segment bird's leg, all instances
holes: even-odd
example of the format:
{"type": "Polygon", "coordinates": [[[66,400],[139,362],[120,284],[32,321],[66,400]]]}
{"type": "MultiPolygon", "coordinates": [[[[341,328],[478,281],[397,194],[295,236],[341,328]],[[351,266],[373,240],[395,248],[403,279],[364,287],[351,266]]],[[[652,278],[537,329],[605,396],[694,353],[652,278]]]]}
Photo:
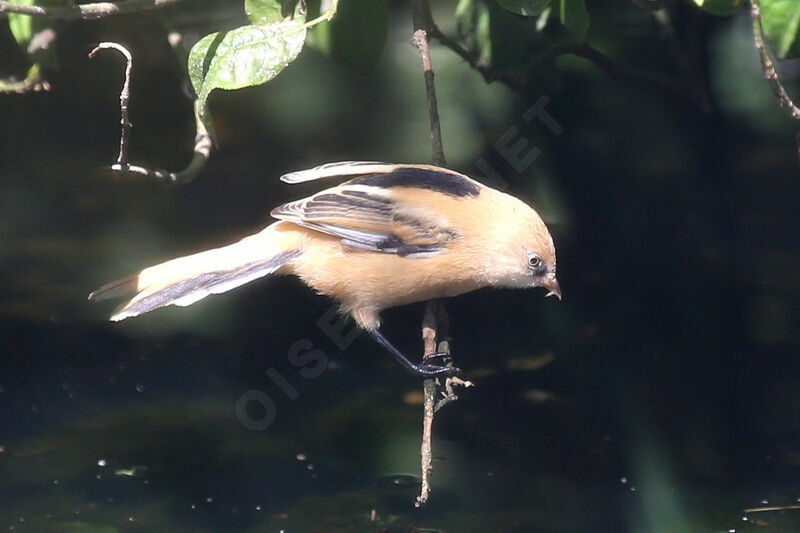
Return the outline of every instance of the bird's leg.
{"type": "MultiPolygon", "coordinates": [[[[428,363],[416,364],[412,362],[407,358],[382,335],[378,329],[373,330],[368,330],[371,336],[379,343],[402,365],[411,373],[418,376],[426,378],[449,377],[461,375],[461,370],[456,367],[450,367],[428,363]]],[[[447,355],[442,353],[436,353],[430,357],[437,357],[447,355]]]]}

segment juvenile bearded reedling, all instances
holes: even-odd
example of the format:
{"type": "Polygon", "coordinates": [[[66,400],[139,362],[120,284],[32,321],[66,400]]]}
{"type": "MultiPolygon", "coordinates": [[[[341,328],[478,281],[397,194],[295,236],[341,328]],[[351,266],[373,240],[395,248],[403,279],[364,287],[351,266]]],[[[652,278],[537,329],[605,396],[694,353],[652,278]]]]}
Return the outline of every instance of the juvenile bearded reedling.
{"type": "Polygon", "coordinates": [[[270,214],[278,220],[260,232],[230,245],[171,260],[145,269],[135,275],[107,285],[88,295],[91,302],[131,294],[135,295],[110,316],[114,322],[169,305],[187,306],[211,294],[221,293],[270,274],[294,274],[316,291],[340,302],[342,312],[348,314],[412,373],[427,377],[457,374],[459,369],[430,364],[414,364],[405,357],[381,334],[379,312],[386,308],[436,298],[454,296],[486,286],[518,288],[543,287],[560,299],[561,293],[556,277],[556,259],[553,241],[543,221],[533,209],[516,198],[486,186],[455,171],[428,165],[340,162],[284,175],[281,180],[291,184],[326,178],[351,178],[345,182],[309,197],[277,207],[270,214]]]}

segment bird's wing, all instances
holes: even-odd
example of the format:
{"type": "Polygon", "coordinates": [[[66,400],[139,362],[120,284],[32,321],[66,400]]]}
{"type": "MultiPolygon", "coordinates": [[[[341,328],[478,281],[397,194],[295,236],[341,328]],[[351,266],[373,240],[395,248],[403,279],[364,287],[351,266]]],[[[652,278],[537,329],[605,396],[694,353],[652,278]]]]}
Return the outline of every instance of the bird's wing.
{"type": "Polygon", "coordinates": [[[301,183],[326,178],[352,178],[360,175],[347,183],[373,186],[381,189],[402,188],[424,189],[454,197],[478,196],[483,186],[465,175],[449,169],[429,165],[407,164],[394,164],[375,162],[346,161],[346,162],[330,163],[306,170],[290,173],[281,177],[282,181],[289,183],[301,183]]]}
{"type": "Polygon", "coordinates": [[[424,257],[436,254],[447,248],[459,235],[444,218],[433,209],[416,203],[389,188],[361,183],[362,177],[304,199],[279,206],[270,213],[274,217],[341,238],[344,246],[352,249],[373,252],[391,253],[407,257],[424,257]]]}

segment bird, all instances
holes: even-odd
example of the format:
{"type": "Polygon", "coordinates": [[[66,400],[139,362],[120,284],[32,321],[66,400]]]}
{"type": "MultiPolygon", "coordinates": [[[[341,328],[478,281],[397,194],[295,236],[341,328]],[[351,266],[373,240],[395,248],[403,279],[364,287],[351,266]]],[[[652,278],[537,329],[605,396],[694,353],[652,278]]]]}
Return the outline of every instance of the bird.
{"type": "Polygon", "coordinates": [[[438,298],[451,297],[485,287],[516,288],[545,287],[548,296],[562,297],[556,274],[556,255],[553,239],[544,221],[532,207],[515,197],[485,185],[459,172],[438,166],[418,164],[395,164],[365,161],[343,161],[283,175],[280,180],[290,184],[337,178],[346,181],[302,199],[278,206],[269,213],[277,221],[235,243],[178,258],[143,269],[139,273],[105,285],[88,295],[90,302],[131,295],[109,318],[116,322],[169,305],[188,306],[212,294],[223,293],[268,275],[295,275],[316,292],[338,301],[342,313],[349,315],[412,374],[426,378],[459,375],[460,369],[429,362],[413,363],[380,332],[382,309],[438,298]]]}

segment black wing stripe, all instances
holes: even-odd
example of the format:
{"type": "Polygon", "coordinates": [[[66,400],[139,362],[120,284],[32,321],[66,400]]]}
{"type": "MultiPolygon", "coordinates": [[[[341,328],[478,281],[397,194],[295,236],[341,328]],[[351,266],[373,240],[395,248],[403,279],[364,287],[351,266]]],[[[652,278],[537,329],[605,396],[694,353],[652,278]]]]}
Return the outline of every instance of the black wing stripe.
{"type": "Polygon", "coordinates": [[[393,171],[385,176],[376,174],[354,180],[337,188],[324,191],[307,199],[286,204],[273,210],[272,215],[305,227],[340,238],[343,246],[353,251],[387,253],[413,258],[431,256],[446,249],[459,237],[456,232],[432,218],[426,218],[424,209],[419,213],[398,211],[401,207],[396,200],[385,196],[378,187],[415,186],[425,188],[453,196],[480,193],[479,186],[460,175],[428,170],[401,168],[393,171]],[[358,185],[368,185],[374,189],[359,188],[358,185]]]}
{"type": "Polygon", "coordinates": [[[368,193],[364,191],[353,190],[349,189],[345,189],[340,192],[344,195],[356,197],[375,202],[386,204],[392,204],[395,202],[393,200],[368,193]]]}
{"type": "Polygon", "coordinates": [[[480,195],[480,188],[478,184],[458,174],[440,171],[410,167],[402,167],[386,174],[374,174],[354,179],[347,184],[379,187],[377,188],[408,187],[421,188],[457,197],[476,196],[480,195]]]}
{"type": "Polygon", "coordinates": [[[392,253],[401,256],[407,256],[417,254],[431,254],[442,250],[443,246],[439,244],[410,245],[406,243],[398,236],[391,234],[384,240],[376,245],[377,250],[386,253],[392,253]]]}
{"type": "Polygon", "coordinates": [[[361,200],[340,195],[330,194],[322,194],[311,198],[306,204],[305,209],[311,210],[323,208],[327,206],[332,207],[338,207],[361,208],[372,211],[378,211],[389,215],[393,208],[393,204],[379,203],[361,200]]]}

